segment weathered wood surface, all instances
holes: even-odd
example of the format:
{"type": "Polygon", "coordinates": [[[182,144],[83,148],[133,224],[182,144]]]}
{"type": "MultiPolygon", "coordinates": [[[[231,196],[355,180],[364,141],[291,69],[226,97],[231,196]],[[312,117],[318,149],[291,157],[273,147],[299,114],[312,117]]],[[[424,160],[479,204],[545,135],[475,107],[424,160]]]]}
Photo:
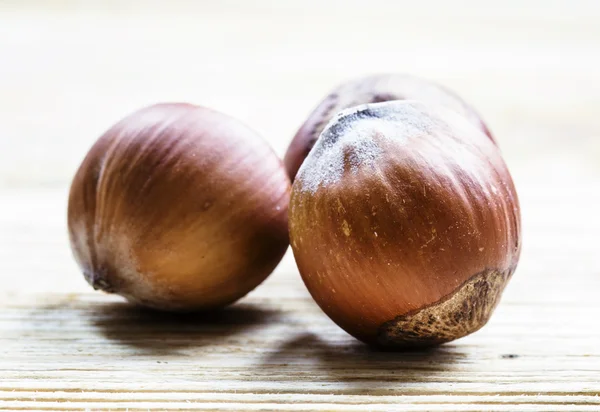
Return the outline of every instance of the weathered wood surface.
{"type": "Polygon", "coordinates": [[[410,5],[379,1],[369,8],[356,1],[322,5],[315,0],[285,4],[230,2],[162,3],[54,2],[0,2],[0,410],[85,410],[397,410],[600,411],[600,143],[600,83],[597,78],[600,46],[599,10],[596,2],[502,2],[493,8],[473,1],[451,6],[439,0],[410,5]],[[322,94],[342,78],[380,71],[407,71],[435,79],[456,89],[480,109],[500,141],[518,187],[523,207],[524,246],[522,260],[491,322],[476,334],[427,352],[387,353],[371,351],[336,327],[309,298],[289,253],[275,273],[246,298],[222,313],[180,316],[140,311],[114,297],[91,291],[70,257],[65,224],[67,184],[87,148],[102,130],[134,107],[160,100],[185,100],[206,104],[240,117],[263,133],[281,155],[298,124],[322,94]],[[373,37],[352,29],[367,22],[373,37]]]}

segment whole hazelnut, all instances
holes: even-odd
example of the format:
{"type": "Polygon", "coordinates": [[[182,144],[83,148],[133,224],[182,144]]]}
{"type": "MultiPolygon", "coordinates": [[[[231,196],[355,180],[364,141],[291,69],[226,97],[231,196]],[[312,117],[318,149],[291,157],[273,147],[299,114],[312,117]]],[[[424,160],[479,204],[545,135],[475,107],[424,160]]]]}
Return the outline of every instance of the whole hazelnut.
{"type": "Polygon", "coordinates": [[[278,264],[288,245],[287,218],[290,184],[281,162],[269,146],[253,131],[233,118],[209,109],[188,104],[157,104],[131,114],[112,127],[93,146],[74,177],[69,196],[68,227],[73,253],[87,281],[96,289],[119,294],[136,303],[155,308],[173,310],[194,310],[224,306],[242,297],[263,281],[278,264]]]}
{"type": "Polygon", "coordinates": [[[352,80],[340,85],[330,92],[317,106],[298,130],[285,154],[284,161],[289,177],[293,181],[300,166],[314,145],[320,134],[327,124],[339,111],[362,104],[375,103],[396,100],[418,100],[443,106],[462,115],[494,141],[490,131],[477,112],[453,92],[444,87],[417,77],[401,74],[383,74],[364,77],[352,80]]]}
{"type": "Polygon", "coordinates": [[[325,313],[348,333],[369,344],[394,347],[435,345],[462,337],[479,329],[488,321],[517,265],[521,244],[520,215],[518,199],[511,177],[496,145],[480,130],[462,116],[445,108],[414,101],[393,101],[363,105],[340,112],[326,127],[301,168],[293,185],[290,203],[290,240],[299,271],[310,293],[325,313]]]}

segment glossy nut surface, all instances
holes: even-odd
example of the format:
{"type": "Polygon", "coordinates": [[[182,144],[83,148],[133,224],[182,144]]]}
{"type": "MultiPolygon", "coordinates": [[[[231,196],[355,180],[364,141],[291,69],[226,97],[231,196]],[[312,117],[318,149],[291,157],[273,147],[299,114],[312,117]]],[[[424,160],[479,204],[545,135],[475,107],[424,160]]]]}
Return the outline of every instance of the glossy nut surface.
{"type": "Polygon", "coordinates": [[[327,315],[350,334],[367,343],[391,347],[420,346],[440,344],[474,332],[487,322],[517,264],[521,246],[519,202],[511,177],[496,145],[483,133],[460,115],[444,108],[413,101],[395,101],[359,106],[342,112],[327,126],[300,170],[293,185],[290,206],[290,240],[300,273],[312,296],[327,315]]]}
{"type": "Polygon", "coordinates": [[[339,85],[326,96],[313,111],[296,133],[284,157],[284,162],[291,180],[293,181],[300,166],[314,145],[321,132],[335,115],[342,110],[362,104],[375,103],[396,100],[417,100],[443,106],[460,114],[470,121],[473,125],[480,129],[494,141],[489,129],[476,111],[453,92],[442,86],[417,77],[401,74],[381,74],[355,79],[339,85]]]}
{"type": "Polygon", "coordinates": [[[93,146],[77,172],[71,187],[68,209],[68,226],[73,253],[88,282],[95,288],[119,294],[136,303],[161,309],[190,310],[224,306],[242,297],[264,280],[280,261],[288,245],[287,218],[290,184],[281,162],[267,144],[253,131],[235,119],[212,110],[187,104],[157,104],[133,113],[108,130],[93,146]]]}

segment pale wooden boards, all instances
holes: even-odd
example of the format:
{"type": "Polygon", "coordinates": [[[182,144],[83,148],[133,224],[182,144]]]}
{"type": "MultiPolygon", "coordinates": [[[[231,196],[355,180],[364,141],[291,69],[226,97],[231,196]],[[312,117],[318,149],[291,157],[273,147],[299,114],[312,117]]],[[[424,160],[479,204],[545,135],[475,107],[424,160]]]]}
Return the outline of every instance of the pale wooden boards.
{"type": "Polygon", "coordinates": [[[492,321],[478,333],[433,351],[405,353],[374,352],[351,338],[333,324],[309,298],[289,254],[275,274],[240,303],[221,313],[180,316],[140,311],[114,297],[90,291],[70,258],[65,230],[64,211],[66,190],[4,191],[0,197],[0,409],[81,410],[144,410],[149,409],[212,410],[431,410],[592,411],[600,409],[600,303],[596,297],[600,286],[600,262],[597,255],[600,221],[593,215],[600,198],[600,185],[566,187],[520,186],[524,216],[524,245],[522,261],[492,321]]]}

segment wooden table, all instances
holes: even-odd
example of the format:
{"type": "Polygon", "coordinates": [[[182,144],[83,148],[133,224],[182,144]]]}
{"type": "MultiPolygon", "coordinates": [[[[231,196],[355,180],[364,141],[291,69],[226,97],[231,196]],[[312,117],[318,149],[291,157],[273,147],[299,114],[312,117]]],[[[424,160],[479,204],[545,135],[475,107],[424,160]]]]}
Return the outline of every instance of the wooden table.
{"type": "Polygon", "coordinates": [[[438,0],[418,4],[378,1],[368,8],[361,2],[327,3],[309,1],[284,3],[228,1],[216,5],[202,2],[142,3],[45,2],[0,3],[0,410],[215,410],[600,411],[600,145],[599,10],[595,2],[503,2],[493,7],[473,1],[450,5],[438,0]],[[71,258],[66,233],[66,198],[72,173],[95,138],[114,121],[139,106],[161,100],[183,100],[205,104],[237,116],[261,132],[281,155],[294,131],[315,102],[336,82],[353,76],[382,71],[406,71],[446,83],[478,107],[497,136],[518,187],[523,209],[524,245],[521,263],[489,325],[473,335],[428,352],[384,353],[368,349],[335,326],[309,298],[289,252],[275,273],[251,294],[222,313],[179,316],[141,311],[114,297],[91,291],[71,258]]]}

